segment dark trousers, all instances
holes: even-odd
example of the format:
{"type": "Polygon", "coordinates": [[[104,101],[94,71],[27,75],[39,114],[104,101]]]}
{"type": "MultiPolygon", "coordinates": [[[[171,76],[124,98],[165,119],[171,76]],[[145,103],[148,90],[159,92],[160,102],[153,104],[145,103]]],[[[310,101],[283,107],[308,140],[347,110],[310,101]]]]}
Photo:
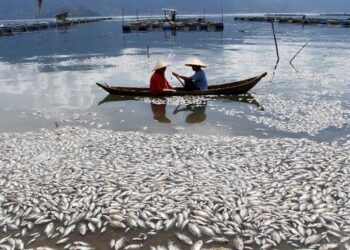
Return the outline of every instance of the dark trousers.
{"type": "Polygon", "coordinates": [[[189,81],[185,81],[185,84],[184,89],[187,90],[191,91],[194,90],[200,90],[197,86],[192,80],[187,80],[189,81]]]}

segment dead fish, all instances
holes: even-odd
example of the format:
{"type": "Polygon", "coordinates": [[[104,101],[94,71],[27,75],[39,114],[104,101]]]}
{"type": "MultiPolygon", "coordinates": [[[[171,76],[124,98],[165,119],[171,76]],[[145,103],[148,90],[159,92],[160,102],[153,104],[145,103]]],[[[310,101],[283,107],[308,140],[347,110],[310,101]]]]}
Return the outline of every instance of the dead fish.
{"type": "Polygon", "coordinates": [[[180,250],[180,248],[175,245],[172,241],[169,241],[168,244],[168,250],[180,250]]]}
{"type": "Polygon", "coordinates": [[[235,249],[239,250],[243,250],[244,248],[244,243],[242,239],[238,236],[237,236],[234,241],[234,245],[235,249]]]}
{"type": "Polygon", "coordinates": [[[315,244],[319,242],[319,240],[320,242],[322,238],[321,235],[312,235],[308,237],[307,237],[304,244],[307,245],[315,244]]]}
{"type": "Polygon", "coordinates": [[[138,227],[137,221],[132,217],[130,215],[127,219],[127,224],[128,222],[129,227],[138,227]]]}
{"type": "Polygon", "coordinates": [[[111,243],[109,244],[111,249],[114,249],[114,246],[116,241],[113,239],[109,242],[111,243]]]}
{"type": "Polygon", "coordinates": [[[224,237],[223,237],[214,237],[211,239],[215,242],[220,243],[226,243],[230,241],[226,238],[224,237]]]}
{"type": "Polygon", "coordinates": [[[240,214],[239,214],[242,220],[244,220],[247,213],[247,209],[244,207],[240,210],[240,214]]]}
{"type": "Polygon", "coordinates": [[[96,230],[95,226],[91,223],[89,221],[88,226],[89,229],[93,234],[96,230]]]}
{"type": "Polygon", "coordinates": [[[175,217],[171,219],[166,221],[165,228],[166,231],[170,230],[175,224],[177,219],[177,217],[176,219],[175,217]]]}
{"type": "Polygon", "coordinates": [[[118,229],[122,229],[126,228],[126,225],[124,223],[117,221],[110,221],[108,222],[111,227],[118,229]]]}
{"type": "Polygon", "coordinates": [[[197,241],[196,244],[195,242],[191,248],[191,250],[200,250],[201,249],[203,245],[203,241],[201,240],[197,241]]]}
{"type": "Polygon", "coordinates": [[[177,233],[175,234],[178,239],[184,243],[185,243],[189,245],[193,245],[193,241],[187,236],[180,233],[177,233]]]}
{"type": "Polygon", "coordinates": [[[65,237],[67,238],[63,238],[57,241],[56,244],[59,244],[57,245],[62,244],[68,241],[69,239],[69,237],[65,237]]]}
{"type": "Polygon", "coordinates": [[[270,244],[265,244],[263,245],[262,245],[260,249],[262,250],[269,249],[274,245],[270,244]]]}
{"type": "Polygon", "coordinates": [[[77,225],[72,225],[68,227],[67,227],[64,232],[62,237],[68,236],[71,232],[73,232],[76,226],[77,225]]]}
{"type": "Polygon", "coordinates": [[[160,220],[156,223],[155,228],[156,229],[154,230],[159,231],[163,228],[163,224],[162,220],[160,220]]]}
{"type": "Polygon", "coordinates": [[[6,242],[7,242],[7,240],[11,238],[11,235],[10,235],[6,237],[5,237],[0,240],[0,244],[2,244],[6,242]]]}
{"type": "Polygon", "coordinates": [[[126,250],[141,249],[142,249],[143,245],[141,244],[131,244],[133,245],[128,245],[123,248],[126,250]]]}
{"type": "Polygon", "coordinates": [[[119,239],[120,240],[115,241],[114,248],[115,250],[119,250],[123,248],[125,246],[126,242],[125,238],[123,237],[119,239]]]}
{"type": "Polygon", "coordinates": [[[215,235],[215,232],[211,229],[210,228],[205,226],[201,226],[200,229],[201,233],[202,233],[207,236],[212,237],[216,236],[215,235]]]}
{"type": "Polygon", "coordinates": [[[187,227],[188,227],[189,232],[190,232],[195,236],[199,238],[201,236],[201,232],[199,228],[194,224],[193,223],[189,223],[187,227]]]}
{"type": "Polygon", "coordinates": [[[323,250],[336,249],[340,246],[339,245],[338,243],[326,243],[328,244],[321,245],[319,249],[319,250],[323,250]]]}
{"type": "Polygon", "coordinates": [[[242,222],[242,219],[241,218],[238,214],[234,213],[233,217],[231,214],[231,216],[234,222],[238,224],[239,226],[242,222]]]}
{"type": "Polygon", "coordinates": [[[51,235],[53,233],[54,229],[54,223],[52,222],[50,223],[46,226],[44,233],[45,232],[47,236],[51,235]]]}
{"type": "Polygon", "coordinates": [[[82,222],[83,223],[79,223],[78,228],[79,233],[83,236],[86,234],[87,228],[86,224],[82,222]]]}
{"type": "Polygon", "coordinates": [[[198,210],[194,210],[192,211],[193,213],[194,214],[205,219],[210,220],[210,218],[211,218],[209,214],[203,211],[198,210]]]}
{"type": "Polygon", "coordinates": [[[281,241],[281,237],[280,234],[275,231],[274,230],[271,234],[271,236],[274,242],[276,242],[278,245],[281,241]]]}

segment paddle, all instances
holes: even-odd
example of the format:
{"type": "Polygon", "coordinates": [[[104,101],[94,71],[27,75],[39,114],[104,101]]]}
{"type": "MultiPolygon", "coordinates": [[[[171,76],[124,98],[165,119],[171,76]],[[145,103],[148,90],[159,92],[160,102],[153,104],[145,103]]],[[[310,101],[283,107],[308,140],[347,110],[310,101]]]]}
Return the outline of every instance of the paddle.
{"type": "Polygon", "coordinates": [[[173,114],[175,114],[179,112],[178,109],[180,107],[180,103],[175,109],[173,112],[173,114]]]}
{"type": "Polygon", "coordinates": [[[173,74],[179,81],[182,85],[184,88],[185,86],[185,85],[178,76],[173,73],[173,74]]]}

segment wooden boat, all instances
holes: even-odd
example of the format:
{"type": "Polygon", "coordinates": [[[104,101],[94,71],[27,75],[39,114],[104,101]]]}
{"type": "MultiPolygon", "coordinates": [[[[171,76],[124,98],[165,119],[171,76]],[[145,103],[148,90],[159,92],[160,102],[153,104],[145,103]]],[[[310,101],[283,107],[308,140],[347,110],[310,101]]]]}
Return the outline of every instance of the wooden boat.
{"type": "MultiPolygon", "coordinates": [[[[265,73],[261,74],[261,75],[244,80],[233,82],[209,86],[207,90],[197,90],[189,91],[182,88],[173,88],[177,91],[171,92],[164,92],[158,96],[178,96],[193,95],[197,96],[202,95],[223,95],[242,94],[247,92],[257,84],[261,79],[267,75],[266,71],[265,73]]],[[[122,87],[112,87],[105,83],[95,83],[106,91],[111,94],[127,96],[153,96],[150,92],[149,88],[122,87]]]]}

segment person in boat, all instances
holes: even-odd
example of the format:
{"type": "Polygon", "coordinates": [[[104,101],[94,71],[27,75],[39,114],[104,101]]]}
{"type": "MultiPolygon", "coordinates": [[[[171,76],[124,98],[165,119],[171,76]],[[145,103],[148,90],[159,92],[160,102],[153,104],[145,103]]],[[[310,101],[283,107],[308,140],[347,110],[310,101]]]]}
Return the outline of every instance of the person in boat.
{"type": "Polygon", "coordinates": [[[166,69],[170,64],[167,63],[161,60],[157,60],[153,70],[154,72],[150,79],[150,91],[152,95],[160,95],[162,92],[167,91],[175,91],[171,89],[173,88],[172,87],[167,80],[165,76],[165,73],[166,69]]]}
{"type": "Polygon", "coordinates": [[[206,77],[205,73],[202,69],[202,68],[206,68],[206,66],[201,60],[197,59],[191,59],[184,65],[192,67],[192,70],[195,71],[194,75],[193,75],[189,77],[177,74],[178,73],[173,72],[174,76],[182,79],[185,81],[184,88],[187,90],[204,90],[208,89],[208,86],[206,77]]]}

